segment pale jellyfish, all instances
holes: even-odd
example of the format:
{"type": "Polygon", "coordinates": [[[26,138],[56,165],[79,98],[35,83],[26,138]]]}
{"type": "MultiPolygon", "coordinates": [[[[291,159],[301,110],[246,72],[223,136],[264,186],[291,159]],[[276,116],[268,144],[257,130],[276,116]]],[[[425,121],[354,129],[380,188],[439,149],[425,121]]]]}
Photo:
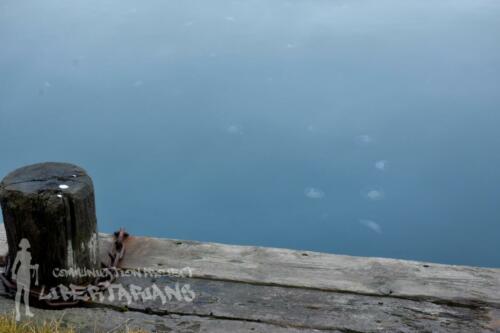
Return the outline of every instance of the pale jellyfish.
{"type": "Polygon", "coordinates": [[[378,200],[382,200],[385,196],[385,194],[383,190],[381,189],[369,189],[362,192],[363,196],[370,200],[376,201],[378,200]]]}
{"type": "Polygon", "coordinates": [[[370,220],[365,219],[361,219],[359,222],[366,227],[372,230],[377,233],[382,233],[382,231],[381,227],[377,222],[370,220]]]}
{"type": "Polygon", "coordinates": [[[366,134],[365,134],[357,137],[357,141],[361,143],[362,144],[369,144],[373,142],[375,140],[372,137],[366,134]]]}
{"type": "Polygon", "coordinates": [[[239,126],[233,124],[233,125],[228,126],[226,130],[229,134],[236,135],[240,134],[239,135],[243,134],[243,132],[239,126]]]}
{"type": "Polygon", "coordinates": [[[380,160],[376,162],[375,163],[375,168],[382,171],[385,170],[388,163],[386,160],[380,160]]]}
{"type": "Polygon", "coordinates": [[[317,188],[309,187],[310,188],[306,188],[304,192],[305,196],[311,199],[322,199],[325,195],[325,194],[322,190],[317,188]]]}

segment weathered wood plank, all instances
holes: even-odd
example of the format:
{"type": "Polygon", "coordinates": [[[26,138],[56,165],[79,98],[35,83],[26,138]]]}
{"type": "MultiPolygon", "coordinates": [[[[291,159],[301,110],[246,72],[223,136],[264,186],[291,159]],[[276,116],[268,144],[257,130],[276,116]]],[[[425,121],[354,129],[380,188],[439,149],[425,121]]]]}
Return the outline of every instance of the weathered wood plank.
{"type": "MultiPolygon", "coordinates": [[[[312,333],[318,331],[305,329],[285,328],[269,324],[224,319],[206,318],[198,316],[167,314],[161,316],[130,311],[126,312],[121,312],[106,308],[73,308],[57,311],[32,308],[31,310],[35,315],[34,320],[39,322],[57,320],[62,320],[65,326],[71,326],[79,333],[100,333],[123,332],[127,329],[141,329],[148,332],[163,333],[197,333],[206,332],[229,333],[312,333]]],[[[12,315],[14,307],[14,302],[0,297],[0,314],[12,315]]],[[[334,333],[342,333],[338,331],[330,331],[334,333]]]]}
{"type": "MultiPolygon", "coordinates": [[[[125,299],[95,301],[96,309],[66,310],[70,315],[64,320],[89,330],[92,318],[100,318],[98,329],[108,329],[119,320],[127,320],[139,327],[155,331],[152,327],[167,327],[165,331],[182,332],[311,332],[315,331],[340,332],[494,332],[500,329],[500,308],[498,304],[499,270],[468,267],[439,265],[387,259],[350,257],[299,251],[223,245],[219,244],[137,237],[127,240],[127,254],[121,266],[131,269],[150,269],[157,272],[171,268],[191,267],[194,277],[185,279],[162,275],[155,277],[122,277],[116,282],[127,288],[133,285],[145,288],[155,285],[161,289],[168,285],[175,290],[175,283],[189,284],[196,296],[193,302],[175,299],[162,303],[160,299],[140,299],[129,302],[125,299]]],[[[101,258],[106,258],[106,251],[111,247],[111,236],[101,234],[101,258]]],[[[7,250],[2,244],[2,226],[0,226],[0,251],[7,250]]],[[[42,312],[44,318],[53,312],[42,312]]]]}
{"type": "MultiPolygon", "coordinates": [[[[171,297],[164,302],[158,297],[151,299],[139,297],[135,300],[129,292],[130,302],[126,296],[120,298],[117,287],[113,288],[114,299],[110,299],[109,294],[101,301],[97,299],[92,308],[69,309],[62,311],[35,310],[36,320],[43,320],[63,317],[65,323],[79,328],[78,332],[94,332],[107,331],[124,323],[133,328],[140,328],[155,332],[317,332],[492,332],[498,327],[499,310],[487,308],[467,308],[387,297],[370,296],[306,289],[272,286],[264,286],[242,283],[191,278],[176,278],[165,276],[157,277],[123,277],[114,283],[129,291],[133,285],[144,290],[154,285],[163,291],[165,287],[170,287],[172,291],[171,297]],[[176,284],[180,287],[190,284],[190,290],[195,292],[195,299],[187,301],[180,296],[175,296],[176,284]]],[[[0,313],[11,313],[14,306],[13,301],[0,298],[0,313]]]]}
{"type": "MultiPolygon", "coordinates": [[[[273,285],[371,295],[388,296],[445,303],[454,303],[466,305],[487,305],[500,308],[500,269],[495,269],[435,264],[393,259],[357,257],[282,249],[227,245],[214,243],[205,243],[144,237],[131,237],[127,242],[127,253],[121,266],[125,268],[143,268],[155,270],[189,267],[193,270],[193,277],[211,279],[242,282],[265,285],[273,285]]],[[[111,235],[100,234],[102,257],[110,246],[111,235]]],[[[3,227],[0,227],[0,239],[3,232],[3,227]]],[[[5,245],[0,245],[5,252],[5,245]]]]}
{"type": "Polygon", "coordinates": [[[193,301],[187,301],[180,296],[173,295],[171,299],[140,297],[135,299],[130,291],[129,296],[118,299],[119,291],[115,288],[112,300],[108,298],[102,303],[139,312],[161,315],[165,314],[196,315],[204,318],[223,319],[247,322],[258,322],[279,327],[323,331],[360,332],[489,332],[488,326],[492,324],[489,308],[476,308],[460,307],[388,297],[377,297],[346,293],[329,292],[309,289],[257,285],[235,282],[177,278],[163,276],[158,278],[128,277],[121,278],[117,281],[126,291],[139,287],[143,291],[150,288],[177,290],[188,284],[196,296],[193,301]]]}
{"type": "MultiPolygon", "coordinates": [[[[361,294],[387,296],[469,305],[474,304],[487,304],[494,307],[500,307],[500,269],[494,269],[436,264],[402,260],[379,258],[356,257],[295,250],[217,244],[143,237],[131,237],[128,243],[128,252],[121,266],[129,268],[141,267],[155,269],[170,267],[180,268],[187,266],[193,268],[193,277],[245,282],[257,284],[274,285],[356,293],[361,294]]],[[[102,237],[103,248],[110,241],[109,237],[102,237]]]]}

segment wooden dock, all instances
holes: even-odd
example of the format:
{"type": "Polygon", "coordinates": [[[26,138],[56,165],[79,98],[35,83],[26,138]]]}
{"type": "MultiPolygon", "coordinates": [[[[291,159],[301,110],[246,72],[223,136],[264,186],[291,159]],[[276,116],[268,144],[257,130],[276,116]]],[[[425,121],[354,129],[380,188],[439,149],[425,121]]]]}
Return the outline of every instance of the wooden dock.
{"type": "MultiPolygon", "coordinates": [[[[127,253],[120,267],[134,271],[159,272],[158,276],[141,277],[129,276],[120,277],[117,282],[127,288],[132,286],[146,288],[154,284],[164,291],[165,285],[175,291],[176,286],[188,286],[195,296],[192,301],[175,297],[163,303],[160,298],[146,300],[108,299],[96,300],[91,307],[56,310],[33,309],[37,320],[62,317],[64,322],[77,327],[80,332],[117,332],[126,328],[140,328],[153,332],[216,332],[220,333],[249,332],[275,333],[281,332],[500,332],[500,269],[475,268],[390,259],[355,257],[294,250],[218,244],[144,237],[131,237],[127,241],[127,253]],[[191,277],[172,276],[170,269],[180,269],[190,267],[191,277]]],[[[103,261],[112,243],[112,236],[100,233],[100,248],[103,261]]],[[[0,300],[0,313],[12,313],[15,303],[4,295],[0,300]]],[[[4,255],[7,250],[4,227],[0,224],[0,254],[4,255]]]]}

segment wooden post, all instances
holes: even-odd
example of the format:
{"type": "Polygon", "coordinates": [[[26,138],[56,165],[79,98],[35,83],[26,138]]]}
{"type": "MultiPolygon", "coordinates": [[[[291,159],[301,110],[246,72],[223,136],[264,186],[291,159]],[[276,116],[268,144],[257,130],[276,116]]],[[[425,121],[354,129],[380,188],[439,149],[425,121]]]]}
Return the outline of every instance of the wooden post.
{"type": "Polygon", "coordinates": [[[94,279],[90,276],[67,276],[61,277],[61,270],[76,269],[85,269],[92,270],[100,268],[97,227],[95,211],[94,192],[92,180],[82,168],[71,164],[61,163],[41,163],[20,168],[7,175],[0,184],[0,199],[8,242],[10,259],[13,264],[21,241],[24,237],[29,241],[32,265],[39,264],[39,284],[47,286],[55,286],[61,283],[66,285],[70,283],[79,284],[89,283],[94,279]]]}

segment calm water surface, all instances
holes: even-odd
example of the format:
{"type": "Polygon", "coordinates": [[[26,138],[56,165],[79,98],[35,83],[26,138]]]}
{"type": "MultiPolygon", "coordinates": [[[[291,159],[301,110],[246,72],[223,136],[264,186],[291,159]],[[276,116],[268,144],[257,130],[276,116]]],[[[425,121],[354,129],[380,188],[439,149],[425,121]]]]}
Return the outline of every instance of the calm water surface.
{"type": "Polygon", "coordinates": [[[209,0],[149,0],[33,1],[4,0],[0,2],[0,178],[19,166],[44,161],[69,161],[85,167],[95,180],[100,231],[109,232],[123,225],[134,234],[313,250],[354,255],[404,258],[449,263],[500,267],[500,2],[495,0],[300,0],[209,0]]]}

